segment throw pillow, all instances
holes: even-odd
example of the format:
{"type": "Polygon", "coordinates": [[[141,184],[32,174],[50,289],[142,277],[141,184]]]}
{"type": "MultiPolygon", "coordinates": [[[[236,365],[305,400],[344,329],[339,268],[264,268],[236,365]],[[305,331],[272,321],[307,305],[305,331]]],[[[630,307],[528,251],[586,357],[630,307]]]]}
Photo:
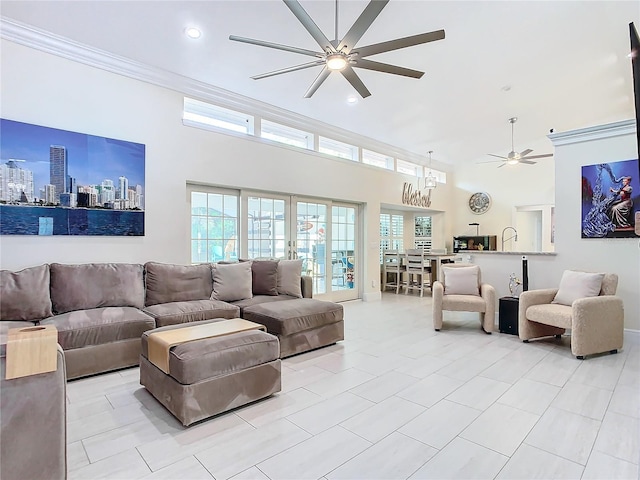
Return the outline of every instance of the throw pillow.
{"type": "Polygon", "coordinates": [[[290,295],[298,298],[302,298],[301,283],[302,259],[297,259],[295,260],[282,260],[278,262],[277,271],[277,290],[279,295],[290,295]]]}
{"type": "Polygon", "coordinates": [[[451,268],[452,267],[441,267],[444,275],[444,294],[449,295],[474,295],[479,296],[479,283],[478,279],[479,275],[479,268],[476,264],[475,266],[451,268]]]}
{"type": "Polygon", "coordinates": [[[50,272],[49,265],[27,268],[17,272],[6,270],[0,270],[0,320],[14,320],[19,321],[24,320],[33,321],[40,320],[52,316],[52,303],[50,297],[50,272]]]}
{"type": "Polygon", "coordinates": [[[278,296],[278,260],[261,260],[259,261],[253,261],[251,266],[252,274],[252,289],[253,295],[263,295],[278,296]]]}
{"type": "Polygon", "coordinates": [[[588,297],[594,297],[599,295],[604,277],[604,273],[593,273],[564,270],[558,290],[552,303],[570,306],[576,299],[588,297]]]}
{"type": "Polygon", "coordinates": [[[213,300],[227,301],[228,302],[252,298],[252,277],[251,268],[252,262],[240,262],[242,263],[224,264],[212,264],[213,290],[210,298],[213,300]]]}

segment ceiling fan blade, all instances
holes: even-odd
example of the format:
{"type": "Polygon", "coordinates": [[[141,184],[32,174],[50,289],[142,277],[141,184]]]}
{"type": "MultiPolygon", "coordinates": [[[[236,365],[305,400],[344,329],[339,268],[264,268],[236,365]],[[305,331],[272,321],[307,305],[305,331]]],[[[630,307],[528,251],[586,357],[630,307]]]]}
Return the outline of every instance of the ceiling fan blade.
{"type": "Polygon", "coordinates": [[[520,158],[519,163],[526,164],[536,164],[537,162],[527,160],[523,159],[521,159],[520,158]]]}
{"type": "Polygon", "coordinates": [[[351,51],[366,31],[371,25],[386,5],[389,0],[371,0],[356,21],[349,30],[337,47],[337,51],[343,51],[346,55],[351,51]]]}
{"type": "Polygon", "coordinates": [[[358,92],[362,98],[365,98],[372,95],[352,68],[351,66],[347,66],[341,73],[358,92]]]}
{"type": "Polygon", "coordinates": [[[555,154],[540,154],[542,155],[528,156],[526,158],[527,160],[531,159],[544,158],[551,157],[555,154]]]}
{"type": "Polygon", "coordinates": [[[499,158],[506,160],[508,160],[508,157],[501,156],[493,154],[487,154],[487,155],[499,158]]]}
{"type": "Polygon", "coordinates": [[[311,18],[297,0],[283,0],[287,6],[324,51],[336,52],[335,48],[320,29],[311,18]]]}
{"type": "Polygon", "coordinates": [[[496,168],[500,168],[503,167],[508,164],[505,162],[503,163],[496,168]]]}
{"type": "Polygon", "coordinates": [[[420,79],[424,74],[424,72],[419,71],[397,66],[373,61],[365,59],[357,59],[352,67],[360,68],[398,75],[420,79]]]}
{"type": "Polygon", "coordinates": [[[526,149],[521,152],[520,155],[521,159],[523,157],[534,151],[531,149],[526,149]]]}
{"type": "Polygon", "coordinates": [[[370,45],[361,47],[357,47],[353,49],[353,53],[358,53],[360,57],[364,57],[372,55],[409,47],[434,41],[440,40],[445,38],[445,30],[439,30],[433,32],[425,33],[393,40],[370,45]]]}
{"type": "Polygon", "coordinates": [[[325,64],[324,60],[320,60],[303,64],[274,71],[250,77],[253,79],[257,80],[277,75],[291,72],[308,68],[325,64]]]}
{"type": "Polygon", "coordinates": [[[232,35],[230,35],[229,40],[261,46],[266,47],[297,53],[310,56],[321,57],[323,54],[320,52],[316,52],[309,50],[270,42],[232,35]]]}
{"type": "Polygon", "coordinates": [[[324,69],[320,73],[309,88],[305,94],[303,98],[310,98],[317,90],[326,79],[327,79],[331,72],[325,65],[324,69]]]}
{"type": "Polygon", "coordinates": [[[500,162],[504,163],[506,161],[502,160],[491,160],[487,161],[475,162],[475,164],[481,164],[496,163],[500,162]]]}

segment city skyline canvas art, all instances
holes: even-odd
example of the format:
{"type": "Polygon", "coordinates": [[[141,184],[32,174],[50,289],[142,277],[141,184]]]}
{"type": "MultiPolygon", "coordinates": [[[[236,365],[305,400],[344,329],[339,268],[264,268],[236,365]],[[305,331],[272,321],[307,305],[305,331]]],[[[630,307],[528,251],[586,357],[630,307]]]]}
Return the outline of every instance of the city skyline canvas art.
{"type": "Polygon", "coordinates": [[[43,235],[144,236],[145,172],[145,145],[137,143],[29,124],[0,118],[0,235],[43,235]]]}
{"type": "Polygon", "coordinates": [[[582,214],[581,234],[582,238],[633,238],[640,237],[640,164],[638,159],[620,161],[582,166],[582,214]]]}

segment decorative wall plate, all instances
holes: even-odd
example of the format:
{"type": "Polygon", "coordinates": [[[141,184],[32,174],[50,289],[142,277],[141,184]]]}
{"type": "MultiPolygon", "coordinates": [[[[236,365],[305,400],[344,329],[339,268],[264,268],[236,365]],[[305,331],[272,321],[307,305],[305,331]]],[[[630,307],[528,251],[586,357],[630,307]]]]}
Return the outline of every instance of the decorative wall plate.
{"type": "Polygon", "coordinates": [[[486,212],[490,208],[491,204],[491,198],[487,193],[483,192],[478,192],[471,195],[468,202],[470,210],[475,214],[482,214],[486,212]]]}

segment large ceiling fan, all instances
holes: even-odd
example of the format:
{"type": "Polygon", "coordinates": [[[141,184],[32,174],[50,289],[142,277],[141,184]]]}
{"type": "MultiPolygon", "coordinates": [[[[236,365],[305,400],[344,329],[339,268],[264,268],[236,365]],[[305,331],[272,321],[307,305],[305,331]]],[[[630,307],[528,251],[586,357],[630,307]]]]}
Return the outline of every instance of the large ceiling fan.
{"type": "Polygon", "coordinates": [[[323,66],[322,70],[305,94],[304,98],[310,98],[333,71],[339,71],[364,99],[371,94],[352,68],[360,68],[420,79],[424,72],[365,59],[368,56],[444,39],[446,33],[442,30],[397,39],[361,47],[355,46],[390,0],[371,0],[367,6],[343,38],[338,40],[338,5],[336,0],[335,29],[335,39],[330,42],[297,0],[282,0],[323,50],[319,52],[265,41],[231,35],[230,40],[272,48],[314,57],[314,61],[250,77],[256,80],[317,66],[323,66]]]}
{"type": "MultiPolygon", "coordinates": [[[[534,151],[530,149],[526,149],[519,153],[514,150],[514,125],[517,120],[517,117],[508,118],[511,125],[511,150],[506,157],[489,153],[488,155],[502,159],[502,164],[497,167],[499,168],[506,165],[527,164],[533,164],[538,163],[530,160],[554,156],[551,154],[545,154],[532,156],[529,154],[534,151]]],[[[480,162],[483,163],[492,163],[490,162],[480,162]]]]}

